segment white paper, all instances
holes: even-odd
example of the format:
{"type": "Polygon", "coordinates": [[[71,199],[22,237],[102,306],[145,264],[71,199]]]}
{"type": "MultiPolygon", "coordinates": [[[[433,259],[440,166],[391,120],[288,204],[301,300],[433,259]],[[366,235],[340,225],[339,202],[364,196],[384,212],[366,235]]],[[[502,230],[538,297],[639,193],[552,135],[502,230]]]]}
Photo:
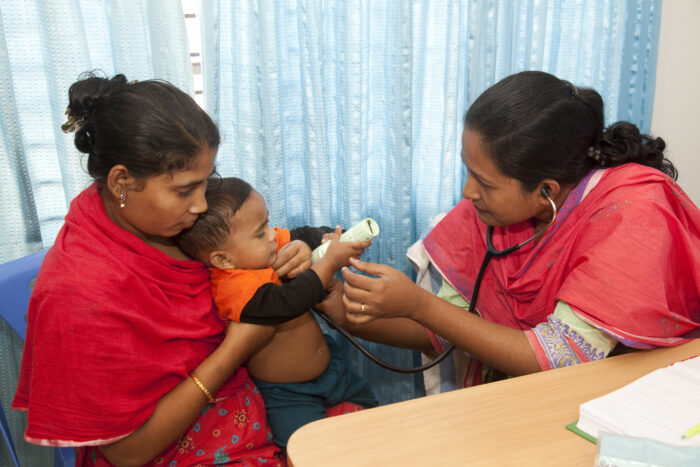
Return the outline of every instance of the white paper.
{"type": "Polygon", "coordinates": [[[576,427],[596,438],[603,431],[624,435],[648,438],[670,444],[683,446],[688,445],[700,446],[700,434],[688,439],[682,439],[683,433],[700,422],[700,356],[652,372],[617,390],[580,405],[580,417],[576,427]]]}

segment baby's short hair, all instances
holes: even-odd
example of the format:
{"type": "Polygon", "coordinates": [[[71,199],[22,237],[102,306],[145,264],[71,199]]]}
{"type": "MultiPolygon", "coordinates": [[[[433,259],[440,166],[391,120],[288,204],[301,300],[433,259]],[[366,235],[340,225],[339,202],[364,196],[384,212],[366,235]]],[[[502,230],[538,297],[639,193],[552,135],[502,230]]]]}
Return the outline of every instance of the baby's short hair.
{"type": "Polygon", "coordinates": [[[219,178],[215,177],[209,179],[205,194],[208,207],[206,212],[202,213],[192,227],[184,230],[176,236],[176,242],[181,251],[190,258],[198,260],[210,266],[209,253],[220,248],[224,243],[230,234],[229,225],[230,220],[249,197],[253,189],[251,185],[242,179],[234,177],[219,178]]]}

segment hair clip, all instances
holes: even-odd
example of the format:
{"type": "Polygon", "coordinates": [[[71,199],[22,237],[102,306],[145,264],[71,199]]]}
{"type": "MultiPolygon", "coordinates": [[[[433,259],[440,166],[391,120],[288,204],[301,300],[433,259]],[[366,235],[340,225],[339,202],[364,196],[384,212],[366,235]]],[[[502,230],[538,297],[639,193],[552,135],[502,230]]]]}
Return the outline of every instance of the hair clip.
{"type": "Polygon", "coordinates": [[[602,166],[606,165],[607,159],[605,154],[603,153],[598,145],[588,147],[588,157],[594,160],[602,166]]]}
{"type": "Polygon", "coordinates": [[[571,91],[571,95],[575,98],[579,99],[580,97],[580,93],[579,88],[571,83],[569,83],[569,84],[571,91]]]}
{"type": "Polygon", "coordinates": [[[66,110],[65,115],[68,115],[67,121],[61,125],[61,128],[64,133],[69,133],[75,131],[79,129],[84,125],[85,121],[84,115],[77,115],[71,112],[70,106],[66,110]]]}

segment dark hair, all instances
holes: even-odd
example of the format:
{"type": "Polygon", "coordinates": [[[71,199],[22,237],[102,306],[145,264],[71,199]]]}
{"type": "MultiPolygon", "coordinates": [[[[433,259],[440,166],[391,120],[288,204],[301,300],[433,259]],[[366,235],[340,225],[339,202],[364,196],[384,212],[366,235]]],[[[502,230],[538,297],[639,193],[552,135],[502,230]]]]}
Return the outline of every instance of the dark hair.
{"type": "Polygon", "coordinates": [[[128,82],[124,75],[118,74],[110,79],[97,76],[93,73],[85,73],[69,89],[68,122],[61,127],[66,131],[75,131],[75,145],[80,151],[88,154],[87,169],[89,174],[98,181],[104,180],[113,166],[122,163],[137,180],[143,180],[149,177],[187,168],[196,161],[196,157],[205,149],[217,150],[220,140],[219,132],[213,121],[189,95],[167,82],[159,80],[128,82]]]}
{"type": "Polygon", "coordinates": [[[577,87],[548,73],[536,71],[525,71],[504,78],[481,94],[470,107],[465,118],[465,126],[479,134],[485,148],[503,174],[520,181],[524,191],[532,191],[544,178],[551,178],[563,184],[576,184],[593,168],[611,167],[633,162],[653,167],[676,179],[677,171],[671,162],[664,157],[665,141],[642,134],[634,124],[627,122],[618,122],[604,130],[603,100],[596,90],[577,87]]]}
{"type": "Polygon", "coordinates": [[[241,179],[233,177],[209,179],[205,195],[208,207],[206,212],[202,213],[192,227],[184,230],[174,238],[181,251],[189,257],[209,265],[208,254],[221,247],[229,236],[230,232],[229,226],[230,220],[254,191],[250,184],[241,179]]]}

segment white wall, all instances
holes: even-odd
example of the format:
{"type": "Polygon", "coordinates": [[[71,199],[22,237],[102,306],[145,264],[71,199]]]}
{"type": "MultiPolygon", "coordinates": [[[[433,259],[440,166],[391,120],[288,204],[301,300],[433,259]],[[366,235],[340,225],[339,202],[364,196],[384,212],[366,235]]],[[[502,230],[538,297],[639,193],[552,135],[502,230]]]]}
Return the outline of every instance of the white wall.
{"type": "Polygon", "coordinates": [[[664,139],[667,144],[667,156],[676,166],[679,172],[679,183],[695,203],[700,207],[700,0],[663,0],[654,104],[651,127],[651,133],[664,139]]]}

